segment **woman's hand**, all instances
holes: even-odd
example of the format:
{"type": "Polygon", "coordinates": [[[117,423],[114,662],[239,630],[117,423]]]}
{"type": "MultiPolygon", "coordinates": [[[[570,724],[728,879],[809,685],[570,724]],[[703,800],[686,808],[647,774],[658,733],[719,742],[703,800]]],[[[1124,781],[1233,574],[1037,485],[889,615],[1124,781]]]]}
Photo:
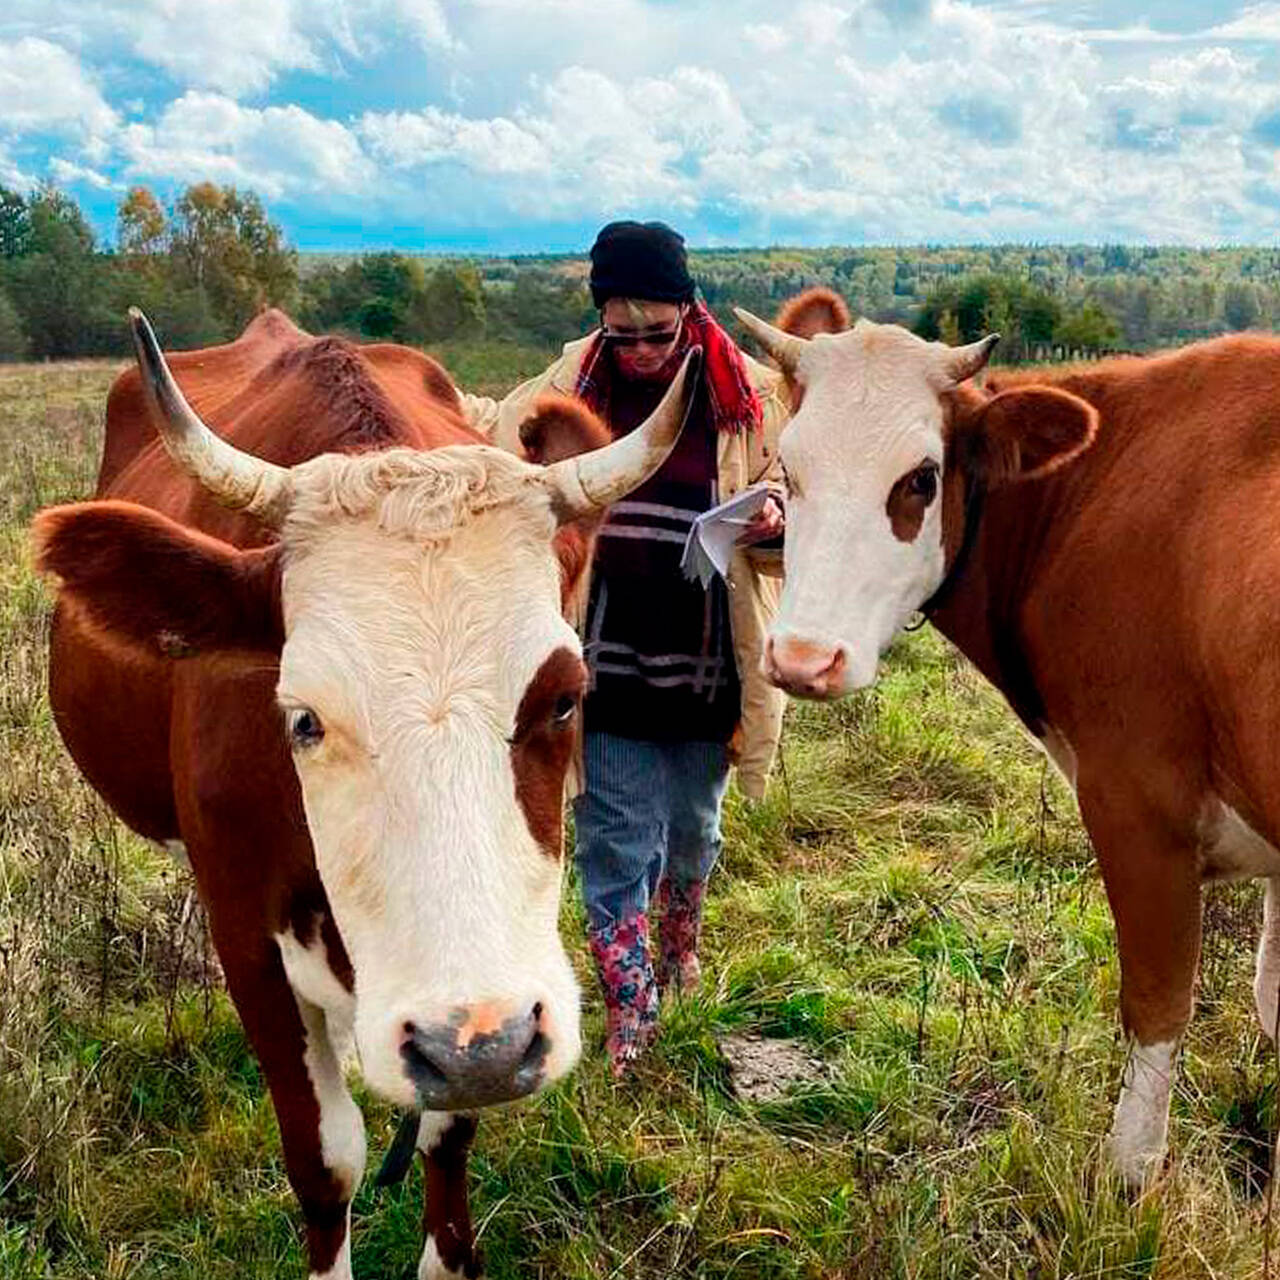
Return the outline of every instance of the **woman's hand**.
{"type": "Polygon", "coordinates": [[[783,534],[785,527],[785,517],[782,505],[775,496],[769,496],[761,510],[744,528],[738,539],[739,545],[749,545],[778,538],[783,534]]]}

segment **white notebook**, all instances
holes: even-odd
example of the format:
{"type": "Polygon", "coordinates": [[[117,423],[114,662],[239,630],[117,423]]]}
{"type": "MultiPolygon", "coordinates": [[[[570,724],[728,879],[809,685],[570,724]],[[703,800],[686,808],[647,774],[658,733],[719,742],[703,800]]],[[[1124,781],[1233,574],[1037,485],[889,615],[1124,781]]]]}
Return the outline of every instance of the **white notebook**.
{"type": "Polygon", "coordinates": [[[681,567],[687,579],[698,579],[704,587],[709,587],[715,573],[727,578],[732,553],[743,530],[763,508],[770,492],[766,484],[760,483],[744,489],[733,497],[701,514],[692,523],[682,556],[681,567]]]}

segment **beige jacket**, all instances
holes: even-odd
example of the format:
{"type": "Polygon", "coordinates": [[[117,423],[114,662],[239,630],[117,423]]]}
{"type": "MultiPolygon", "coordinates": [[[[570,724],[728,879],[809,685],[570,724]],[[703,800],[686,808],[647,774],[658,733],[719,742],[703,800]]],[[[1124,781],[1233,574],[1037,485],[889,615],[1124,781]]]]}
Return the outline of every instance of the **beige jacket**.
{"type": "MultiPolygon", "coordinates": [[[[745,795],[756,800],[763,796],[780,737],[785,695],[766,680],[761,669],[765,634],[778,606],[782,573],[781,552],[740,547],[734,554],[728,578],[731,626],[742,694],[741,726],[734,742],[738,786],[745,795]]],[[[782,485],[776,442],[791,412],[781,375],[744,355],[749,376],[763,407],[763,431],[720,435],[718,451],[718,492],[722,502],[749,485],[763,481],[782,485]]],[[[567,343],[560,358],[542,374],[518,386],[501,401],[463,394],[462,399],[469,423],[500,447],[520,454],[518,429],[540,395],[551,392],[573,395],[580,367],[595,334],[567,343]]]]}

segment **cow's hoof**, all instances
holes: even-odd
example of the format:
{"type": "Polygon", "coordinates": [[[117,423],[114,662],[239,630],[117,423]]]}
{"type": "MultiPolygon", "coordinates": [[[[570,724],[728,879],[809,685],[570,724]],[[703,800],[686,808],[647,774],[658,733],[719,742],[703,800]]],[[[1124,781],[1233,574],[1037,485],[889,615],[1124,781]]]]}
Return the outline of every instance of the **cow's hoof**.
{"type": "Polygon", "coordinates": [[[482,1260],[477,1256],[456,1268],[448,1266],[442,1258],[433,1239],[428,1238],[418,1267],[418,1280],[484,1280],[482,1260]]]}
{"type": "Polygon", "coordinates": [[[1110,1166],[1119,1176],[1131,1194],[1140,1195],[1149,1190],[1158,1180],[1163,1170],[1166,1152],[1163,1147],[1152,1150],[1137,1150],[1113,1133],[1107,1138],[1106,1153],[1110,1166]]]}
{"type": "Polygon", "coordinates": [[[1131,1189],[1139,1192],[1149,1187],[1160,1175],[1167,1147],[1169,1099],[1177,1049],[1176,1040],[1145,1045],[1131,1044],[1107,1145],[1109,1161],[1131,1189]]]}

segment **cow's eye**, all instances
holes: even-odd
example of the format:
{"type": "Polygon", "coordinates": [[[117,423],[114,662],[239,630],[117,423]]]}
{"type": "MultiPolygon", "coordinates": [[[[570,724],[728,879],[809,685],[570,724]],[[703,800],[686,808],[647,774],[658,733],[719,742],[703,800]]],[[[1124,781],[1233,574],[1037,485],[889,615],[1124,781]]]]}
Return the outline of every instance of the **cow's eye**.
{"type": "Polygon", "coordinates": [[[572,695],[564,694],[559,697],[554,705],[551,718],[553,724],[558,726],[567,724],[573,720],[577,710],[577,701],[572,695]]]}
{"type": "Polygon", "coordinates": [[[318,715],[309,708],[299,707],[288,710],[287,716],[288,732],[293,749],[302,750],[317,746],[324,738],[324,727],[318,715]]]}
{"type": "Polygon", "coordinates": [[[938,485],[938,469],[935,463],[929,462],[918,467],[907,476],[907,487],[910,494],[919,498],[927,505],[931,503],[937,495],[938,485]]]}

